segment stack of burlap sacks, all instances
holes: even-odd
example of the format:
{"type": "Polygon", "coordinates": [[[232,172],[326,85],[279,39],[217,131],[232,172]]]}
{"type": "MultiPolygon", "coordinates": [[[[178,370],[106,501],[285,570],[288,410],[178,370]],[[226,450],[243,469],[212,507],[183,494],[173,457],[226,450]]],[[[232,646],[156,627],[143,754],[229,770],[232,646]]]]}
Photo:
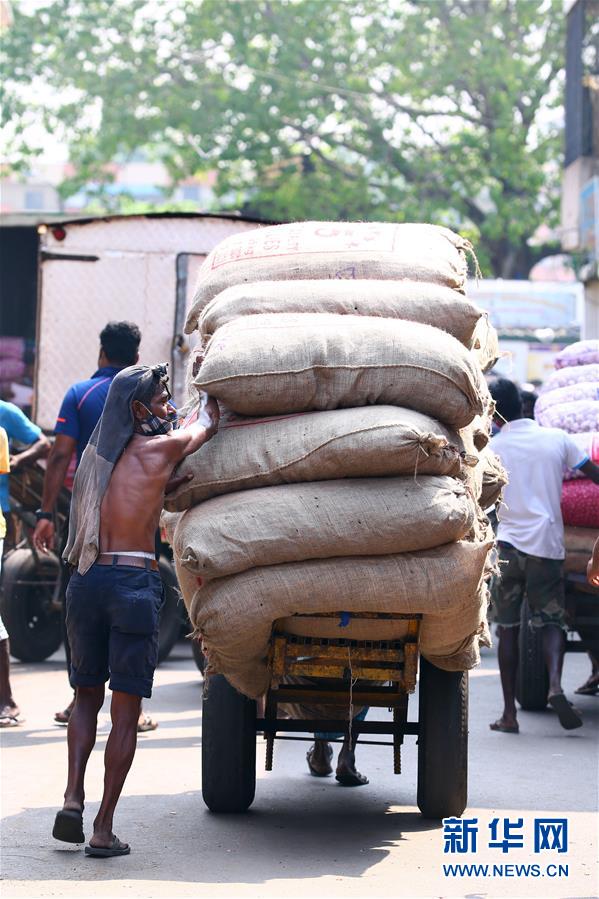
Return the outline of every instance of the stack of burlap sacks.
{"type": "MultiPolygon", "coordinates": [[[[585,340],[568,346],[556,356],[556,369],[543,385],[535,407],[535,417],[542,426],[560,428],[568,433],[586,455],[599,465],[599,340],[585,340]]],[[[599,487],[579,473],[567,471],[564,476],[562,495],[562,514],[565,527],[565,571],[584,574],[596,540],[599,535],[599,487]]]]}
{"type": "MultiPolygon", "coordinates": [[[[372,636],[351,612],[422,613],[421,653],[446,670],[470,669],[479,662],[479,644],[487,642],[486,609],[492,535],[482,511],[498,499],[506,475],[488,448],[491,402],[483,373],[497,358],[497,339],[483,312],[464,296],[469,243],[447,229],[428,225],[302,223],[265,228],[226,239],[206,258],[185,331],[200,330],[206,354],[192,387],[218,398],[222,413],[219,433],[179,468],[193,479],[168,498],[169,523],[178,575],[192,624],[201,637],[209,665],[249,697],[258,697],[268,688],[267,648],[274,621],[298,614],[346,612],[339,620],[338,637],[372,636]]],[[[377,638],[394,636],[383,622],[377,638]]]]}

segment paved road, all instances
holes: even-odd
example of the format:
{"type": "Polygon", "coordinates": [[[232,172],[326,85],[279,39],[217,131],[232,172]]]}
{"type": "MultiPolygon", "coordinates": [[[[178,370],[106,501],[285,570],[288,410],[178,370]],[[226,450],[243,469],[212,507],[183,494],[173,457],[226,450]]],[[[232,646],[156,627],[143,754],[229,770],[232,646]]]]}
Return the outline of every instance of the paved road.
{"type": "MultiPolygon", "coordinates": [[[[599,722],[599,698],[579,698],[586,726],[569,734],[561,730],[552,712],[522,714],[519,737],[490,733],[488,724],[499,712],[499,688],[495,655],[488,651],[481,669],[471,676],[470,805],[467,814],[479,820],[479,847],[476,854],[444,855],[441,825],[421,819],[416,808],[416,751],[413,738],[407,738],[402,777],[392,775],[390,748],[364,747],[358,761],[371,780],[369,787],[351,790],[309,777],[304,763],[305,743],[278,743],[273,773],[259,772],[256,802],[248,816],[212,816],[203,806],[200,792],[201,680],[191,660],[189,647],[182,642],[157,674],[155,694],[149,707],[161,723],[158,731],[140,738],[138,753],[117,814],[116,831],[134,847],[128,858],[103,861],[86,859],[80,849],[64,848],[50,837],[53,817],[63,791],[66,765],[65,731],[51,725],[51,715],[66,699],[64,672],[58,656],[40,666],[13,664],[13,686],[27,719],[22,728],[2,733],[3,895],[7,897],[256,897],[421,897],[425,896],[586,897],[598,895],[595,837],[598,781],[596,751],[599,722]],[[502,877],[448,877],[441,868],[447,862],[492,864],[557,863],[568,866],[568,877],[516,877],[512,868],[502,877]],[[533,853],[532,838],[533,820],[544,816],[565,817],[569,820],[569,851],[533,853]],[[526,847],[508,852],[487,848],[490,821],[523,818],[526,847]]],[[[102,712],[97,747],[89,761],[87,831],[101,796],[102,754],[109,727],[106,705],[102,712]]],[[[564,685],[571,691],[587,675],[586,657],[568,655],[564,685]]],[[[263,743],[259,743],[259,763],[264,761],[263,743]]]]}

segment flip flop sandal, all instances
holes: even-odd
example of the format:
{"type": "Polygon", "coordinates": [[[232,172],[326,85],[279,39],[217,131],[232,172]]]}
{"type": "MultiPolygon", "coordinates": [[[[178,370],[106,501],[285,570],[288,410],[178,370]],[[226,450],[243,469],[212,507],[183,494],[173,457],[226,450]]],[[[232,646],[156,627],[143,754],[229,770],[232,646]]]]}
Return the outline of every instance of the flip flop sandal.
{"type": "Polygon", "coordinates": [[[14,716],[9,715],[5,715],[0,717],[0,728],[5,728],[18,726],[22,724],[24,719],[14,716]]]}
{"type": "Polygon", "coordinates": [[[85,836],[83,830],[83,813],[74,809],[62,809],[56,815],[55,821],[52,834],[55,839],[70,843],[85,843],[85,836]]]}
{"type": "Polygon", "coordinates": [[[559,693],[548,697],[548,701],[552,708],[556,711],[561,725],[564,729],[571,730],[580,727],[583,723],[579,715],[563,693],[559,693]]]}
{"type": "Polygon", "coordinates": [[[370,782],[364,775],[346,773],[344,774],[337,774],[335,778],[340,785],[347,787],[354,787],[366,785],[370,782]]]}
{"type": "Polygon", "coordinates": [[[502,724],[498,721],[497,721],[489,725],[489,726],[492,731],[500,732],[504,733],[517,734],[519,733],[519,725],[506,725],[502,724]]]}
{"type": "Polygon", "coordinates": [[[588,682],[575,690],[575,694],[580,695],[593,696],[599,694],[599,683],[588,682]]]}
{"type": "Polygon", "coordinates": [[[130,854],[130,846],[127,844],[122,842],[115,836],[110,847],[96,847],[89,845],[85,847],[85,855],[89,857],[102,858],[107,858],[126,855],[130,854]]]}
{"type": "MultiPolygon", "coordinates": [[[[306,758],[310,772],[313,776],[318,777],[329,777],[332,773],[332,766],[328,772],[322,772],[321,770],[314,768],[311,762],[311,757],[314,750],[313,746],[306,754],[306,758]]],[[[327,754],[329,765],[333,757],[333,748],[329,745],[327,749],[327,754]]]]}
{"type": "Polygon", "coordinates": [[[158,726],[158,722],[154,722],[149,715],[144,715],[143,719],[140,723],[138,720],[137,731],[139,733],[143,733],[156,730],[158,726]]]}

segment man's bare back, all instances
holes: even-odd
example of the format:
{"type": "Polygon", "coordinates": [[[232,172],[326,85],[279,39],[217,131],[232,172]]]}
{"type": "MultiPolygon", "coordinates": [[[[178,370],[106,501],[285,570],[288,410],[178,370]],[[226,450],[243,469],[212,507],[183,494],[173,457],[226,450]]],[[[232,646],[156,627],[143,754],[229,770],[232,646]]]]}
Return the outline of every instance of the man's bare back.
{"type": "MultiPolygon", "coordinates": [[[[114,469],[101,506],[100,529],[100,553],[136,551],[154,553],[155,535],[163,505],[165,489],[174,468],[183,458],[201,447],[215,432],[218,422],[218,407],[212,399],[206,408],[212,422],[208,428],[197,424],[183,430],[175,430],[166,434],[150,437],[138,433],[134,434],[114,469]]],[[[150,410],[153,414],[164,419],[168,413],[168,393],[164,389],[153,399],[150,410]]]]}

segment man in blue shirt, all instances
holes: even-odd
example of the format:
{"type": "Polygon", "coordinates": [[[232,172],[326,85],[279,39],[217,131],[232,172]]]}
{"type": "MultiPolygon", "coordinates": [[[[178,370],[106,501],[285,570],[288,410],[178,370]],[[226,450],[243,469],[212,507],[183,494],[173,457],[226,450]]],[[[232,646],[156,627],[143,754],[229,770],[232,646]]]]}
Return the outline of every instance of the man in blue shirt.
{"type": "MultiPolygon", "coordinates": [[[[100,348],[97,371],[88,379],[73,384],[65,395],[57,419],[55,429],[55,440],[47,464],[43,487],[42,504],[37,513],[38,521],[32,538],[39,552],[44,552],[44,548],[55,544],[55,532],[53,515],[56,503],[74,453],[78,464],[94,429],[102,414],[109,388],[115,375],[124,368],[138,363],[141,332],[133,322],[108,322],[100,334],[100,348]]],[[[67,724],[72,704],[54,716],[56,723],[67,724]]],[[[142,714],[139,727],[142,731],[154,729],[157,725],[142,714]]],[[[64,627],[67,669],[70,674],[70,650],[64,627]]]]}
{"type": "MultiPolygon", "coordinates": [[[[46,455],[49,450],[49,442],[39,427],[31,422],[19,407],[9,402],[0,400],[0,425],[6,432],[11,448],[10,468],[13,472],[22,466],[46,455]],[[22,453],[14,454],[14,442],[25,445],[29,448],[22,453]]],[[[0,474],[0,507],[5,514],[10,511],[9,480],[9,474],[0,474]]]]}

